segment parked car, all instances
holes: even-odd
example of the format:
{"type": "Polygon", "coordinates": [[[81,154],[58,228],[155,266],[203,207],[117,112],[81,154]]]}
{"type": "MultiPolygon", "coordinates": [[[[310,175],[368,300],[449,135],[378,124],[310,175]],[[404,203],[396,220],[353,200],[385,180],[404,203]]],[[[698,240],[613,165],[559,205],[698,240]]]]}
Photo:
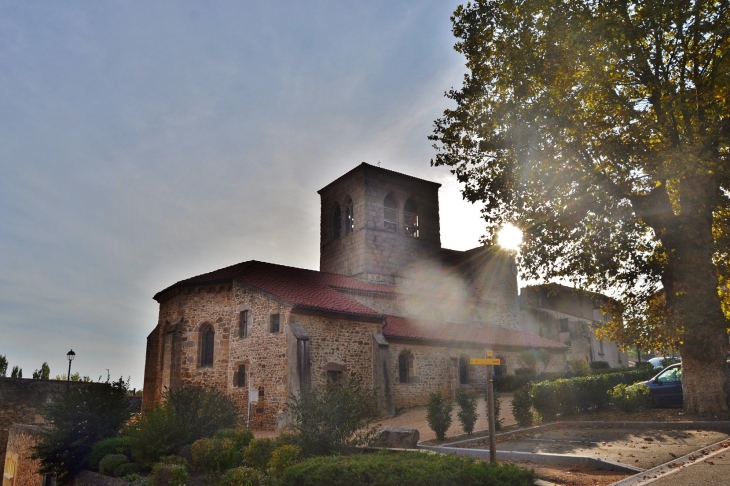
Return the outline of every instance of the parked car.
{"type": "Polygon", "coordinates": [[[646,361],[652,364],[655,369],[663,369],[666,367],[664,363],[670,364],[680,362],[680,359],[675,357],[676,358],[665,356],[657,356],[646,361]]]}
{"type": "MultiPolygon", "coordinates": [[[[682,370],[681,363],[677,363],[669,366],[663,370],[650,380],[645,382],[650,391],[650,398],[654,407],[683,407],[682,370]]],[[[730,372],[730,362],[728,362],[728,367],[730,372]]]]}

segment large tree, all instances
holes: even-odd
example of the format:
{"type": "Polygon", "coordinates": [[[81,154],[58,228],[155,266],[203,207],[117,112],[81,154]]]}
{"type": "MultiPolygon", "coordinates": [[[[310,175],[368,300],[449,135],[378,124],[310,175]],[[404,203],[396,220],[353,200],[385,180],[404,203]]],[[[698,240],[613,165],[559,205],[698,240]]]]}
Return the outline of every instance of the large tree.
{"type": "Polygon", "coordinates": [[[472,201],[482,201],[489,231],[511,220],[526,232],[521,262],[529,278],[569,277],[582,287],[607,290],[620,294],[626,309],[641,310],[651,296],[664,289],[666,324],[681,331],[680,349],[683,361],[685,409],[700,414],[728,411],[729,376],[725,362],[728,349],[727,322],[721,306],[720,281],[727,282],[727,250],[730,177],[730,9],[728,1],[670,0],[632,1],[596,0],[492,0],[459,6],[452,18],[457,50],[465,56],[468,71],[461,89],[446,93],[457,104],[434,123],[435,164],[449,166],[465,186],[464,196],[472,201]]]}

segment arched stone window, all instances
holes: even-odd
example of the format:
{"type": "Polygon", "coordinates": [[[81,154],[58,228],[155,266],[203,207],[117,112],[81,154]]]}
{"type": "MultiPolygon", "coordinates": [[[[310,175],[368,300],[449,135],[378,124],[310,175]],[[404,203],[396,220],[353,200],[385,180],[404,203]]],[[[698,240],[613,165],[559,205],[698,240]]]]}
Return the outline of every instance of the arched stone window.
{"type": "Polygon", "coordinates": [[[383,223],[385,231],[396,232],[398,224],[397,221],[397,204],[396,200],[392,194],[388,194],[385,198],[383,203],[384,207],[384,219],[383,223]]]}
{"type": "Polygon", "coordinates": [[[213,366],[214,351],[215,331],[211,325],[206,325],[201,329],[200,344],[201,348],[200,361],[201,366],[213,366]]]}
{"type": "Polygon", "coordinates": [[[354,205],[352,199],[348,196],[345,202],[345,234],[350,234],[354,232],[354,223],[355,225],[354,216],[354,205]]]}
{"type": "Polygon", "coordinates": [[[470,361],[469,357],[465,356],[461,356],[459,359],[459,384],[464,385],[469,384],[469,373],[470,361]]]}
{"type": "Polygon", "coordinates": [[[342,229],[342,217],[340,205],[337,203],[334,204],[332,215],[333,239],[337,239],[341,237],[342,229]]]}
{"type": "Polygon", "coordinates": [[[417,205],[412,198],[406,201],[404,208],[404,223],[405,235],[413,237],[419,237],[419,210],[417,205]]]}
{"type": "Polygon", "coordinates": [[[401,383],[409,383],[412,381],[414,373],[413,372],[413,354],[409,351],[404,351],[399,354],[398,359],[399,381],[401,383]]]}

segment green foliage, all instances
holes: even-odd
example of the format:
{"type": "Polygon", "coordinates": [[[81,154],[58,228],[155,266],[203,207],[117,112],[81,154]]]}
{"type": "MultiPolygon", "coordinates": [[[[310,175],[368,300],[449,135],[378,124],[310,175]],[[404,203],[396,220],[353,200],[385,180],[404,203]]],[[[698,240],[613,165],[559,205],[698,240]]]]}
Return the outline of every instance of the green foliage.
{"type": "Polygon", "coordinates": [[[511,406],[514,418],[520,426],[531,426],[533,422],[532,400],[530,394],[530,385],[526,385],[514,391],[513,398],[511,406]]]}
{"type": "Polygon", "coordinates": [[[130,458],[132,458],[129,437],[123,436],[117,436],[101,440],[93,445],[87,458],[87,464],[89,468],[94,471],[98,471],[100,461],[106,456],[112,454],[123,454],[130,458]]]}
{"type": "Polygon", "coordinates": [[[457,417],[462,427],[463,431],[469,435],[471,435],[478,417],[477,410],[477,397],[475,393],[460,388],[456,390],[455,401],[459,408],[457,412],[457,417]]]}
{"type": "Polygon", "coordinates": [[[531,486],[537,477],[533,471],[506,464],[493,464],[483,461],[476,461],[456,456],[416,453],[411,452],[395,453],[383,451],[372,454],[361,454],[346,456],[316,457],[297,464],[285,470],[280,481],[281,486],[318,486],[322,485],[335,486],[437,486],[448,485],[471,486],[531,486]]]}
{"type": "Polygon", "coordinates": [[[22,368],[20,368],[17,365],[13,367],[11,373],[11,378],[22,378],[22,368]]]}
{"type": "Polygon", "coordinates": [[[148,465],[158,461],[160,457],[179,452],[182,447],[199,439],[211,437],[218,431],[234,427],[238,420],[238,409],[231,398],[216,389],[204,387],[190,386],[166,394],[164,401],[127,428],[125,432],[129,437],[134,460],[141,464],[148,465]]]}
{"type": "Polygon", "coordinates": [[[267,483],[266,478],[261,471],[248,467],[238,467],[229,470],[219,477],[215,483],[215,486],[263,486],[267,483]]]}
{"type": "Polygon", "coordinates": [[[8,366],[8,361],[5,355],[0,355],[0,377],[6,377],[7,370],[8,366]]]}
{"type": "Polygon", "coordinates": [[[33,379],[42,379],[46,380],[49,379],[50,375],[50,369],[47,363],[48,362],[44,362],[41,367],[40,370],[35,370],[33,373],[33,379]]]}
{"type": "Polygon", "coordinates": [[[608,391],[610,398],[611,405],[625,412],[634,412],[649,405],[649,395],[650,391],[648,386],[644,383],[636,383],[632,385],[618,384],[612,389],[608,391]]]}
{"type": "MultiPolygon", "coordinates": [[[[570,359],[569,363],[572,373],[576,376],[587,376],[592,368],[592,365],[590,368],[586,359],[570,359]]],[[[590,364],[593,365],[593,363],[590,364]]]]}
{"type": "Polygon", "coordinates": [[[604,370],[609,369],[611,368],[609,363],[604,361],[594,361],[590,363],[590,369],[593,370],[604,370]]]}
{"type": "Polygon", "coordinates": [[[651,363],[644,361],[635,364],[634,370],[636,371],[640,371],[655,370],[654,366],[651,363]]]}
{"type": "Polygon", "coordinates": [[[267,438],[262,438],[260,439],[253,439],[245,450],[243,455],[244,465],[261,471],[265,471],[271,458],[273,452],[276,448],[276,444],[274,440],[267,438]]]}
{"type": "Polygon", "coordinates": [[[126,478],[132,476],[137,476],[141,473],[142,469],[140,465],[131,462],[127,462],[119,465],[113,472],[113,476],[117,478],[126,478]]]}
{"type": "Polygon", "coordinates": [[[129,462],[129,458],[123,454],[109,454],[103,458],[99,463],[99,472],[104,475],[110,476],[114,476],[114,472],[118,466],[129,462]]]}
{"type": "Polygon", "coordinates": [[[301,449],[308,455],[318,455],[342,452],[352,447],[367,444],[375,434],[375,430],[369,426],[378,416],[376,396],[374,390],[365,386],[357,375],[350,375],[336,382],[330,381],[322,388],[312,389],[300,395],[290,397],[289,411],[294,419],[293,429],[298,436],[301,449]]]}
{"type": "Polygon", "coordinates": [[[155,463],[152,469],[152,473],[147,480],[148,486],[187,486],[189,477],[187,469],[183,465],[175,464],[155,463]]]}
{"type": "Polygon", "coordinates": [[[449,400],[445,399],[441,392],[436,391],[430,394],[427,406],[427,414],[426,418],[430,428],[436,433],[438,440],[444,440],[446,433],[452,422],[451,414],[453,409],[453,403],[449,400]]]}
{"type": "Polygon", "coordinates": [[[243,465],[244,448],[240,447],[231,439],[212,438],[210,439],[200,439],[192,444],[191,449],[194,470],[207,473],[215,473],[243,465]]]}
{"type": "Polygon", "coordinates": [[[267,465],[269,474],[278,477],[287,468],[293,465],[298,461],[302,454],[301,450],[298,446],[292,445],[281,445],[275,449],[271,454],[271,457],[267,465]]]}
{"type": "MultiPolygon", "coordinates": [[[[502,419],[500,415],[501,409],[501,397],[499,393],[494,389],[494,403],[495,425],[495,430],[498,431],[502,429],[502,419]]],[[[486,409],[488,414],[488,403],[486,409]]],[[[487,400],[487,397],[484,398],[487,400]]]]}
{"type": "Polygon", "coordinates": [[[255,438],[253,434],[248,428],[238,428],[234,429],[224,429],[215,433],[214,438],[219,439],[227,439],[232,440],[236,447],[242,449],[248,446],[250,442],[255,438]]]}
{"type": "Polygon", "coordinates": [[[99,384],[61,394],[43,408],[41,414],[48,424],[43,430],[38,444],[33,448],[33,458],[39,460],[39,473],[55,475],[61,482],[68,482],[83,468],[88,466],[88,456],[95,442],[117,435],[121,427],[131,416],[131,408],[126,399],[127,384],[120,377],[120,381],[107,384],[99,384]]]}

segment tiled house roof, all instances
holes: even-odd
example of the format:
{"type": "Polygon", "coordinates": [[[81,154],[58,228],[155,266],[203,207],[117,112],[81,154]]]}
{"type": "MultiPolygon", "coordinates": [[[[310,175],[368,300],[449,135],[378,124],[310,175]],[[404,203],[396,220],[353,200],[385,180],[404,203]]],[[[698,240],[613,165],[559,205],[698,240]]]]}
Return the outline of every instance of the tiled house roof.
{"type": "Polygon", "coordinates": [[[521,331],[490,327],[480,327],[472,325],[452,323],[445,323],[392,316],[386,316],[386,324],[382,333],[388,338],[399,338],[465,344],[477,344],[499,346],[530,348],[543,348],[563,350],[567,347],[554,341],[536,335],[521,331]]]}

